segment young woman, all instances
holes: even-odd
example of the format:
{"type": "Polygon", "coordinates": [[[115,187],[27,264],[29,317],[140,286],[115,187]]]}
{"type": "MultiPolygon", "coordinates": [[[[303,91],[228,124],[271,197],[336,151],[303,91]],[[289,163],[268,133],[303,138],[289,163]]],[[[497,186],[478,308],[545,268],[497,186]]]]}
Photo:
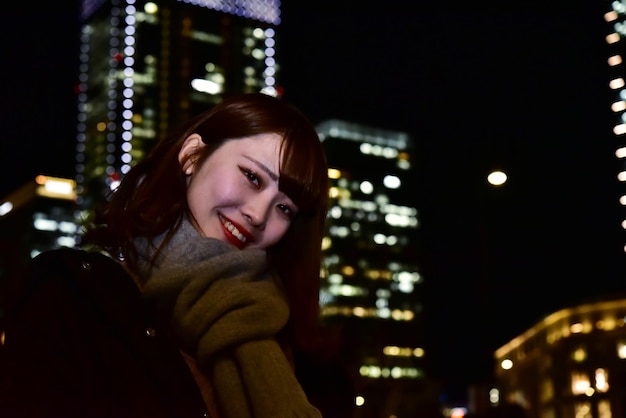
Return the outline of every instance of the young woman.
{"type": "Polygon", "coordinates": [[[151,153],[128,173],[88,227],[84,240],[98,250],[62,249],[41,254],[34,261],[19,298],[7,314],[0,357],[0,416],[29,417],[318,417],[321,412],[311,405],[295,376],[292,352],[312,351],[319,346],[318,301],[321,244],[327,208],[328,185],[326,159],[314,128],[302,113],[280,99],[261,94],[249,94],[227,99],[188,124],[180,133],[158,144],[151,153]]]}

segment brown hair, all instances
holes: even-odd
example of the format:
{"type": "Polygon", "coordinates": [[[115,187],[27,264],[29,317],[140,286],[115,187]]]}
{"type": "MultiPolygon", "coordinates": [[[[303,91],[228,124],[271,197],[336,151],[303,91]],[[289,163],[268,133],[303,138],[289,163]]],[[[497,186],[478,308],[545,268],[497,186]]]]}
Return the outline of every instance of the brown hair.
{"type": "Polygon", "coordinates": [[[179,152],[186,138],[193,133],[199,134],[206,145],[194,157],[200,165],[226,141],[266,133],[276,133],[283,136],[279,186],[298,206],[298,214],[280,242],[267,250],[270,265],[281,278],[291,310],[290,322],[286,331],[299,348],[312,348],[311,341],[319,320],[319,284],[322,252],[321,246],[327,209],[328,183],[326,159],[316,131],[308,119],[297,109],[281,99],[258,93],[229,97],[183,126],[178,133],[158,143],[148,156],[130,170],[105,205],[96,211],[93,224],[88,227],[84,239],[114,254],[120,251],[131,256],[126,260],[132,262],[137,252],[132,240],[137,237],[154,238],[168,232],[161,249],[179,227],[188,209],[186,198],[187,187],[186,178],[178,159],[179,152]]]}

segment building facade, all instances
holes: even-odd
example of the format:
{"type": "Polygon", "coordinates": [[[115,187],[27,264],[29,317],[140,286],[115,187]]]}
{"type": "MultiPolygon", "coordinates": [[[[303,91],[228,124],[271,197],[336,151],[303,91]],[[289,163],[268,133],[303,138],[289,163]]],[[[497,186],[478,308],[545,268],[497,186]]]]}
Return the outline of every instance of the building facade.
{"type": "Polygon", "coordinates": [[[80,204],[88,207],[116,184],[135,162],[141,160],[157,141],[168,135],[183,122],[216,104],[226,95],[261,91],[274,95],[278,94],[275,79],[278,67],[275,60],[276,27],[280,22],[279,0],[153,0],[83,0],[81,4],[81,43],[78,94],[78,117],[76,159],[76,178],[80,204]]]}
{"type": "MultiPolygon", "coordinates": [[[[610,108],[615,116],[613,122],[613,133],[616,139],[615,154],[619,162],[617,177],[621,183],[626,184],[626,128],[626,72],[624,68],[624,55],[626,51],[626,2],[605,0],[604,19],[607,23],[605,37],[605,41],[608,47],[607,63],[609,68],[609,78],[608,83],[611,93],[611,101],[610,108]]],[[[622,207],[626,209],[626,191],[617,197],[622,207]]],[[[621,228],[626,231],[626,211],[624,211],[621,228]]],[[[626,253],[626,240],[624,240],[623,249],[626,253]]]]}
{"type": "Polygon", "coordinates": [[[495,374],[497,386],[491,396],[494,402],[522,405],[528,418],[621,418],[626,416],[626,352],[626,299],[616,298],[581,305],[561,310],[548,316],[522,334],[498,349],[494,354],[496,367],[495,374]]]}
{"type": "Polygon", "coordinates": [[[415,414],[432,406],[432,386],[428,386],[425,368],[427,357],[424,347],[423,314],[424,287],[419,262],[420,254],[417,236],[419,221],[414,190],[413,149],[411,139],[406,133],[376,128],[340,120],[329,120],[318,124],[317,130],[327,155],[331,185],[327,232],[324,242],[325,269],[322,273],[321,305],[323,318],[328,324],[341,324],[344,331],[344,352],[345,366],[354,384],[357,406],[357,417],[424,416],[415,414]]]}
{"type": "Polygon", "coordinates": [[[0,318],[2,318],[5,301],[1,299],[5,296],[4,287],[13,285],[10,280],[17,279],[33,257],[44,251],[65,247],[73,247],[77,243],[79,231],[77,220],[80,216],[76,198],[75,181],[70,179],[40,175],[0,200],[0,318]]]}

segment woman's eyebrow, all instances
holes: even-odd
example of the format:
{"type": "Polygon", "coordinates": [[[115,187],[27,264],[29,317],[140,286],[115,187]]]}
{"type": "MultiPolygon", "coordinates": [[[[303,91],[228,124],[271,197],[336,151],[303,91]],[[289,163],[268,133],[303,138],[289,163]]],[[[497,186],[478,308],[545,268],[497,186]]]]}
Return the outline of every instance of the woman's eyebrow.
{"type": "Polygon", "coordinates": [[[257,160],[249,156],[245,155],[242,156],[247,159],[256,165],[263,171],[274,181],[278,181],[279,177],[277,173],[274,172],[268,167],[264,164],[257,160]]]}

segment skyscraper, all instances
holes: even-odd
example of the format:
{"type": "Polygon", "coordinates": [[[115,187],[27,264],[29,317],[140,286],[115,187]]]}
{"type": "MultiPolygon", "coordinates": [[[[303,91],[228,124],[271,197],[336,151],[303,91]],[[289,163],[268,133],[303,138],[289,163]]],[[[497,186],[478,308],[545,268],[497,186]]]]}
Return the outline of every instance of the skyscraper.
{"type": "MultiPolygon", "coordinates": [[[[613,132],[617,140],[617,142],[615,154],[619,161],[621,166],[617,175],[620,182],[626,182],[626,160],[626,145],[623,139],[626,134],[626,83],[624,79],[625,74],[623,61],[624,57],[624,46],[626,34],[626,3],[615,1],[605,1],[606,4],[605,9],[604,18],[607,23],[607,29],[605,39],[608,46],[608,54],[607,62],[610,69],[610,77],[608,84],[613,93],[611,109],[616,115],[613,128],[613,132]]],[[[619,196],[619,201],[622,207],[626,207],[626,193],[619,196]]],[[[622,221],[622,229],[626,231],[626,215],[622,221]]],[[[624,253],[626,251],[626,242],[623,246],[624,253]]]]}
{"type": "Polygon", "coordinates": [[[423,307],[424,285],[419,263],[418,220],[417,201],[414,189],[413,144],[408,134],[339,120],[328,120],[316,126],[328,158],[331,183],[328,228],[324,243],[325,262],[322,277],[321,305],[324,319],[331,324],[342,324],[344,331],[344,356],[346,368],[354,381],[360,417],[403,416],[402,412],[414,414],[431,406],[436,398],[427,388],[426,361],[423,307]]]}
{"type": "Polygon", "coordinates": [[[220,101],[222,97],[235,93],[258,91],[276,94],[275,78],[277,67],[274,56],[275,28],[280,22],[279,0],[197,0],[193,1],[171,0],[83,0],[81,4],[81,43],[78,94],[78,126],[76,156],[77,188],[82,204],[87,207],[107,189],[111,187],[164,136],[183,122],[220,101]]]}

